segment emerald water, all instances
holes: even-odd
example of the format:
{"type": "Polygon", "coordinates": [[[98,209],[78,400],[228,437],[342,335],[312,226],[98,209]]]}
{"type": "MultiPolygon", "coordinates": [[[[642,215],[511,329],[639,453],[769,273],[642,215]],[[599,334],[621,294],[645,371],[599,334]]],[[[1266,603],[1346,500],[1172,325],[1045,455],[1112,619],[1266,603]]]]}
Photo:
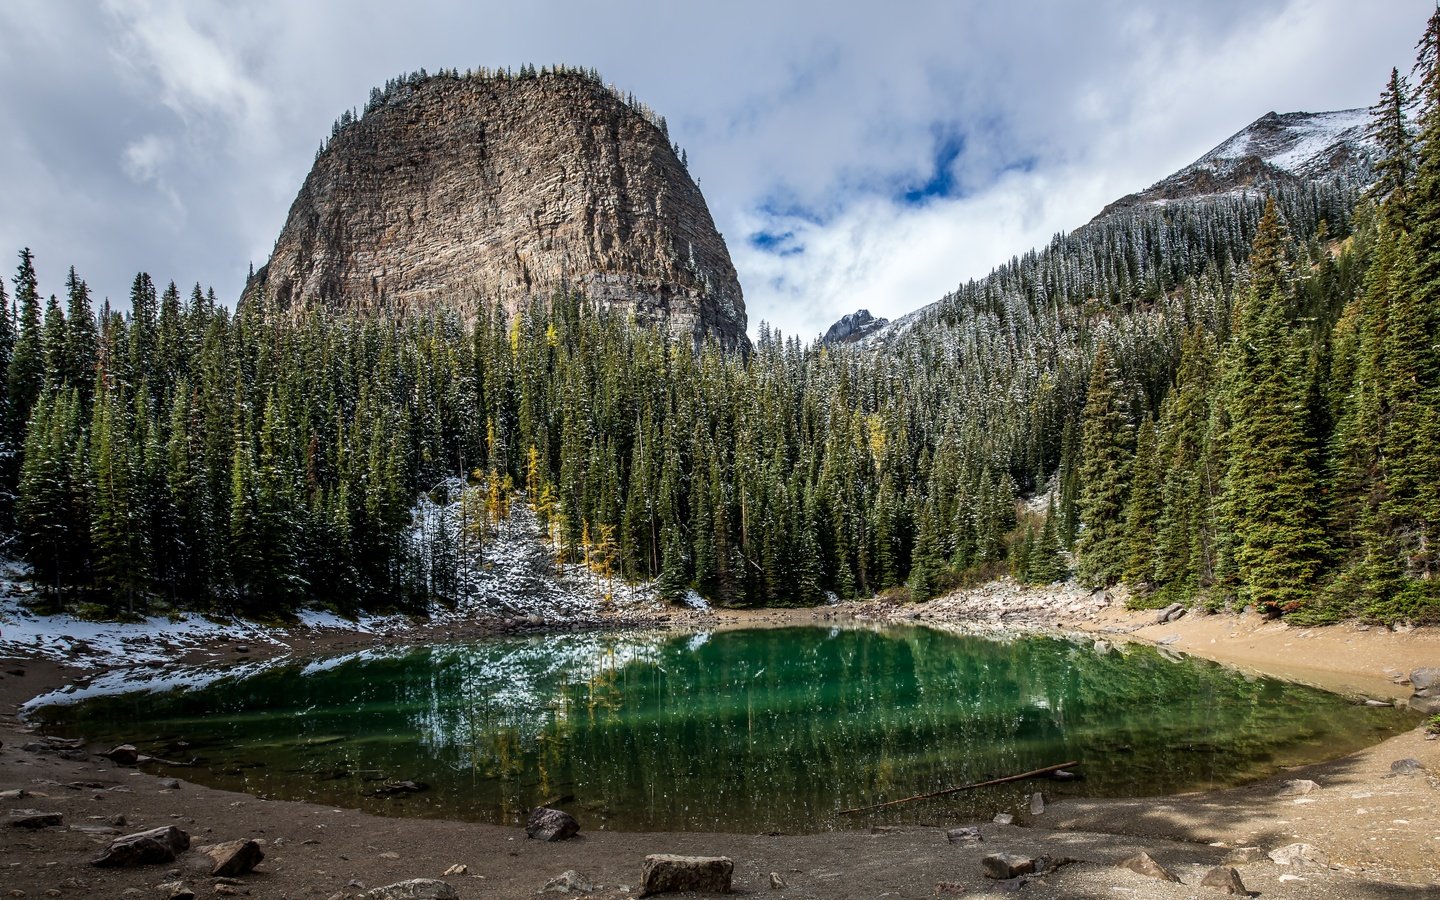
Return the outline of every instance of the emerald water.
{"type": "Polygon", "coordinates": [[[1013,807],[1031,789],[1058,795],[1138,796],[1235,784],[1289,765],[1334,758],[1409,727],[1413,718],[1395,710],[1363,708],[1328,693],[1138,646],[1099,652],[1093,646],[1045,636],[996,641],[917,628],[863,629],[783,628],[677,634],[669,632],[561,634],[370,652],[221,678],[195,689],[102,696],[38,708],[33,714],[50,732],[137,744],[146,753],[198,763],[174,774],[213,786],[385,813],[510,823],[536,804],[555,803],[575,813],[586,828],[797,832],[891,821],[947,821],[1013,807]],[[1031,770],[1076,759],[1084,781],[1006,786],[859,816],[836,815],[841,810],[1031,770]],[[424,792],[395,796],[376,795],[385,782],[404,779],[429,785],[424,792]]]}

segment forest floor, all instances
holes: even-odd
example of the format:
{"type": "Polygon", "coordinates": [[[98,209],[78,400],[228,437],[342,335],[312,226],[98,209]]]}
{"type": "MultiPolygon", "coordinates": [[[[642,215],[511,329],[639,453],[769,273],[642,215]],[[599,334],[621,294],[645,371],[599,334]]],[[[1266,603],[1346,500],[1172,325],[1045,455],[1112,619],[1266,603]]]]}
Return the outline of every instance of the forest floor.
{"type": "MultiPolygon", "coordinates": [[[[1234,789],[1133,800],[1073,800],[1048,803],[1040,815],[1016,808],[1014,825],[955,821],[952,825],[980,825],[982,843],[951,845],[943,827],[883,827],[800,835],[611,832],[585,829],[576,839],[553,844],[528,841],[520,828],[389,817],[213,790],[184,780],[184,769],[122,767],[90,752],[62,754],[23,749],[41,740],[18,718],[21,704],[35,696],[95,678],[99,671],[32,657],[0,661],[0,791],[25,791],[23,798],[1,793],[0,815],[19,808],[61,812],[65,826],[32,831],[0,824],[0,897],[161,898],[158,885],[181,878],[201,897],[237,892],[260,898],[344,898],[410,878],[437,878],[457,863],[469,870],[442,878],[463,898],[529,898],[567,869],[600,886],[590,897],[635,897],[646,854],[727,855],[735,861],[735,892],[781,898],[917,898],[1002,893],[1041,898],[1173,898],[1222,895],[1198,882],[1240,846],[1270,851],[1296,842],[1314,846],[1326,862],[1283,866],[1264,856],[1234,864],[1249,891],[1275,898],[1440,898],[1440,743],[1416,728],[1356,754],[1234,789]],[[257,870],[229,885],[211,877],[194,849],[172,864],[131,869],[95,869],[88,862],[118,831],[128,833],[169,823],[188,831],[195,845],[246,838],[263,841],[266,857],[257,870]],[[980,859],[992,852],[1077,860],[1039,877],[994,882],[984,877],[980,859]],[[1142,849],[1173,871],[1184,883],[1161,882],[1114,865],[1142,849]],[[1409,775],[1392,773],[1392,762],[1415,759],[1409,775]],[[1298,778],[1315,782],[1303,795],[1286,783],[1298,778]],[[771,872],[785,884],[772,889],[771,872]]],[[[1301,630],[1252,616],[1193,616],[1156,626],[1154,612],[1126,612],[1116,599],[1061,586],[1034,590],[1000,582],[922,604],[897,607],[874,601],[797,611],[683,611],[646,619],[664,628],[714,628],[860,621],[912,621],[944,628],[1088,632],[1093,640],[1139,640],[1360,696],[1399,699],[1410,694],[1402,675],[1421,665],[1440,665],[1440,635],[1431,629],[1396,632],[1351,625],[1301,630]]],[[[425,630],[299,632],[239,648],[232,637],[176,649],[188,662],[224,662],[343,651],[383,643],[453,641],[494,630],[451,622],[425,630]]]]}

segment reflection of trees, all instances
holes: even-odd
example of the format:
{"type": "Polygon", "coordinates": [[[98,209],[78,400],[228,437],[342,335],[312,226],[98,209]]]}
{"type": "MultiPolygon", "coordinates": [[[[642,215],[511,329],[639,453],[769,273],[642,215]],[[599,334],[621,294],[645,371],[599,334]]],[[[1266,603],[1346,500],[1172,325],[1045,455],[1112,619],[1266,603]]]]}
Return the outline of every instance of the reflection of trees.
{"type": "MultiPolygon", "coordinates": [[[[831,823],[835,810],[1014,773],[1074,758],[1084,760],[1087,792],[1130,795],[1201,787],[1290,758],[1293,744],[1328,742],[1309,758],[1342,753],[1374,736],[1346,723],[1399,724],[1394,716],[1351,708],[1339,698],[1193,661],[1174,662],[1149,647],[1098,653],[1088,646],[1044,637],[999,642],[915,628],[884,631],[785,629],[693,635],[611,633],[501,639],[471,645],[367,655],[300,678],[294,668],[190,693],[96,701],[61,711],[76,732],[151,742],[197,740],[217,782],[260,792],[377,808],[510,821],[536,803],[565,794],[590,821],[613,814],[620,827],[793,829],[831,823]],[[401,801],[369,796],[385,777],[429,781],[431,792],[401,801]]],[[[901,818],[996,802],[992,794],[895,811],[901,818]]]]}

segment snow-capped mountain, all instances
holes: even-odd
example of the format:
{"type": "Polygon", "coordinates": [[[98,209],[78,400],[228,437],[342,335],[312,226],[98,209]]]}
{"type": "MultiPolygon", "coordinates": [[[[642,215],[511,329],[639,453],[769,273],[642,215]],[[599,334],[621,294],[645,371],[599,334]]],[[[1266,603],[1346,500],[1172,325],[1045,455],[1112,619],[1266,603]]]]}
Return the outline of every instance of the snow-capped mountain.
{"type": "Polygon", "coordinates": [[[1368,181],[1376,145],[1366,133],[1370,113],[1364,108],[1319,113],[1267,113],[1189,165],[1143,191],[1125,197],[1109,205],[1100,216],[1142,203],[1164,203],[1211,196],[1344,175],[1368,181]]]}

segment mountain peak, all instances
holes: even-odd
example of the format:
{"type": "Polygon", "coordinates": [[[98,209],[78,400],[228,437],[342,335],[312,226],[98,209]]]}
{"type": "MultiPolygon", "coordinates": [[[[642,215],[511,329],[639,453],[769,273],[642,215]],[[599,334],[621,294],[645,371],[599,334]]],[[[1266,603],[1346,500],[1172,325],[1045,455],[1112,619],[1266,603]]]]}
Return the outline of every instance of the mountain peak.
{"type": "Polygon", "coordinates": [[[1368,134],[1369,110],[1361,108],[1316,113],[1302,112],[1281,113],[1268,112],[1184,168],[1143,191],[1125,197],[1107,206],[1100,216],[1141,204],[1160,204],[1272,187],[1337,176],[1350,176],[1367,181],[1376,148],[1368,134]]]}

